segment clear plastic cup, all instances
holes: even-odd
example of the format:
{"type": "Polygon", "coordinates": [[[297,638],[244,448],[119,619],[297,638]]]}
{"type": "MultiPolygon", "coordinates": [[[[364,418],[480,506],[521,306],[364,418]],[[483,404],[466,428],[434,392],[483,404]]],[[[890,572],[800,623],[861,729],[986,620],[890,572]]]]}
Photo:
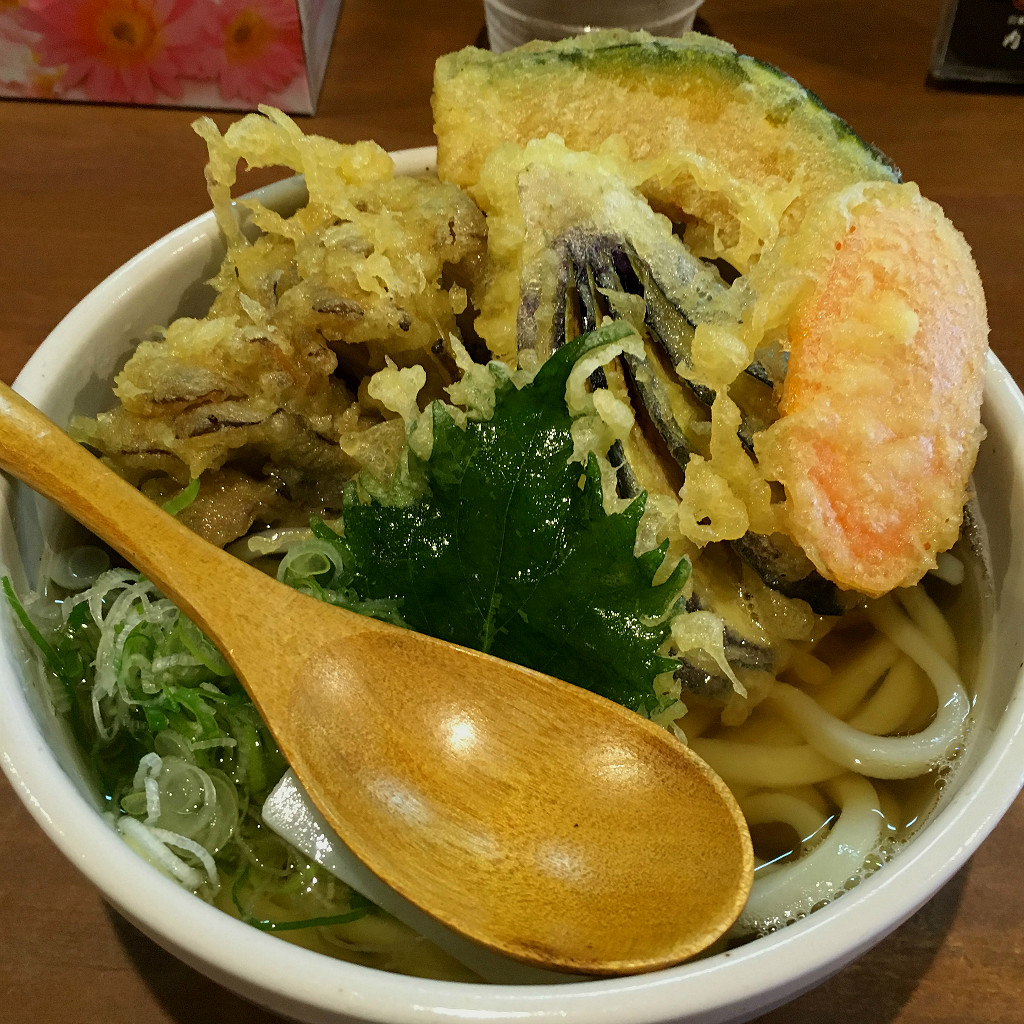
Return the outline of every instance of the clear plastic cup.
{"type": "Polygon", "coordinates": [[[703,0],[485,0],[484,4],[490,47],[494,51],[504,51],[534,39],[554,40],[584,33],[597,28],[617,27],[629,29],[645,29],[656,35],[675,36],[692,29],[696,12],[703,0]]]}

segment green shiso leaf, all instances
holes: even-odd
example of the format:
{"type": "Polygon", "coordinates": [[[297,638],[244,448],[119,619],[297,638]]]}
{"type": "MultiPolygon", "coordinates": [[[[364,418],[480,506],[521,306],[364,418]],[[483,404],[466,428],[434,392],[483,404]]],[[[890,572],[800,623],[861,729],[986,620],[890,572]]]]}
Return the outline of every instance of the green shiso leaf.
{"type": "Polygon", "coordinates": [[[434,440],[431,456],[421,467],[429,491],[423,499],[401,508],[359,499],[353,486],[346,497],[343,539],[317,523],[318,536],[332,538],[344,567],[345,603],[397,607],[405,624],[412,629],[523,664],[594,691],[640,712],[655,708],[654,678],[677,664],[659,653],[690,570],[685,559],[657,586],[652,581],[665,556],[665,548],[635,558],[634,543],[646,496],[641,495],[623,513],[605,513],[598,465],[593,453],[586,468],[572,462],[572,420],[565,403],[566,382],[574,365],[587,352],[623,338],[631,329],[614,323],[567,344],[542,366],[532,383],[520,388],[496,372],[496,406],[492,419],[458,425],[442,402],[432,406],[434,440]]]}

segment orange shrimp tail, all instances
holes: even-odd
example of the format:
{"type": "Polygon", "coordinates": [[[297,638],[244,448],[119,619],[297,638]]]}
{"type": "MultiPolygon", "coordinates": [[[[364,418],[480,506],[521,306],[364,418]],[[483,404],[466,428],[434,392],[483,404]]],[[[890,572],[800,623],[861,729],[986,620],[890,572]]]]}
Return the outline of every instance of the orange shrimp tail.
{"type": "Polygon", "coordinates": [[[884,185],[862,191],[859,201],[847,199],[845,234],[825,240],[832,251],[815,286],[798,303],[789,323],[790,355],[773,455],[778,475],[786,487],[791,532],[821,572],[842,586],[875,596],[917,582],[958,537],[970,474],[984,433],[980,417],[988,328],[983,290],[968,245],[935,204],[921,198],[914,186],[884,185]]]}

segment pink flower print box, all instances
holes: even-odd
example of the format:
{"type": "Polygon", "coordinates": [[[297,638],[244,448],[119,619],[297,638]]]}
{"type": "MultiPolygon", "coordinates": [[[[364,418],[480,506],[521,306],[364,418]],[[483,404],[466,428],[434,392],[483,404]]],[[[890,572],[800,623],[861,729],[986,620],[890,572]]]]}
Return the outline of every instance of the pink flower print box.
{"type": "Polygon", "coordinates": [[[0,3],[0,95],[62,100],[249,110],[264,102],[292,113],[314,113],[343,0],[17,0],[13,3],[0,3]]]}

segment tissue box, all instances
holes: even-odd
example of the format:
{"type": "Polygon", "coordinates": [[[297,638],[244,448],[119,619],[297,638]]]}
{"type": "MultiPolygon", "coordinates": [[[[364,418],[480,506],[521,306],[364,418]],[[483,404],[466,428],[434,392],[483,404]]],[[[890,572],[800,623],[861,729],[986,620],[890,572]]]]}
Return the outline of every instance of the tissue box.
{"type": "Polygon", "coordinates": [[[251,110],[261,102],[295,113],[314,113],[342,0],[17,0],[13,5],[0,3],[0,95],[91,102],[104,102],[251,110]]]}

